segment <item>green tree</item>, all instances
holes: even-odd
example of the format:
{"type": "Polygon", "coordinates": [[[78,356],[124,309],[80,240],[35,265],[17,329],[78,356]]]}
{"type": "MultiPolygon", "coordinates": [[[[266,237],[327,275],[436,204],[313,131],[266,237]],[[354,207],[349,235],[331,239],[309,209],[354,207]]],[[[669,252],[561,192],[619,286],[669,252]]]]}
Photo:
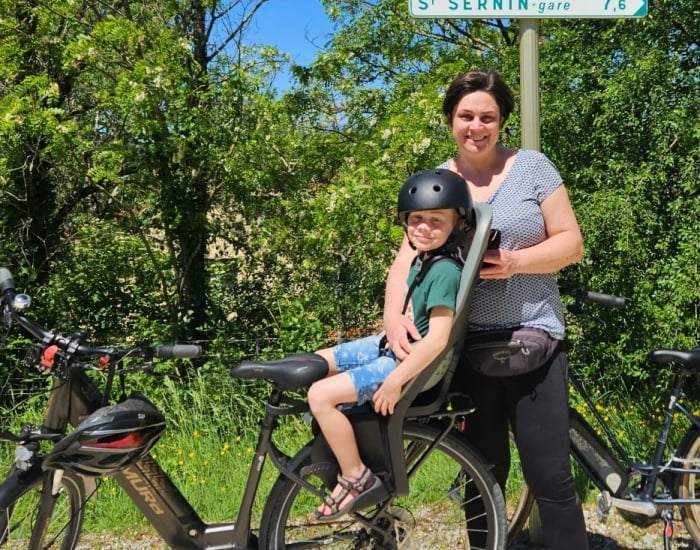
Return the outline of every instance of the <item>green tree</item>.
{"type": "MultiPolygon", "coordinates": [[[[209,211],[215,196],[230,181],[223,169],[235,142],[221,128],[246,126],[250,81],[263,82],[265,72],[274,67],[272,55],[266,58],[244,47],[241,41],[247,25],[265,0],[219,3],[154,1],[121,3],[111,6],[90,2],[59,1],[50,3],[23,0],[2,3],[0,42],[3,58],[0,136],[4,145],[0,151],[2,195],[11,215],[2,222],[7,234],[21,237],[8,248],[3,261],[37,275],[37,283],[46,283],[51,266],[82,234],[72,221],[89,224],[89,218],[112,220],[108,232],[140,236],[146,253],[143,257],[154,274],[150,283],[160,289],[160,305],[175,340],[204,337],[208,319],[208,273],[206,261],[210,237],[209,211]],[[88,218],[74,217],[87,212],[88,218]]],[[[130,253],[114,245],[125,254],[112,262],[130,262],[130,253]]],[[[81,271],[80,264],[62,273],[81,271]]],[[[98,306],[109,307],[108,300],[98,306]]]]}

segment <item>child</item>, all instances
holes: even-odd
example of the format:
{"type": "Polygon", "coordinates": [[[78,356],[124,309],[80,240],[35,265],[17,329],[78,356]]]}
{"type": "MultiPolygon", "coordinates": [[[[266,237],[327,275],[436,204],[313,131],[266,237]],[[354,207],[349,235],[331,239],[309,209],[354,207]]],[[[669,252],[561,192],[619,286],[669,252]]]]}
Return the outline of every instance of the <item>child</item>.
{"type": "Polygon", "coordinates": [[[444,168],[417,173],[407,179],[398,195],[398,217],[416,254],[408,277],[404,311],[419,330],[421,338],[414,343],[411,353],[399,364],[380,334],[317,351],[329,364],[329,375],[311,386],[307,395],[310,409],[338,462],[340,469],[337,486],[315,513],[317,519],[332,520],[362,507],[372,498],[371,494],[382,482],[362,463],[351,423],[338,406],[342,404],[372,402],[375,410],[383,415],[392,414],[403,386],[429,364],[446,346],[450,335],[461,274],[462,261],[459,252],[471,223],[472,203],[465,181],[457,174],[444,168]],[[446,256],[454,260],[438,261],[446,256]]]}

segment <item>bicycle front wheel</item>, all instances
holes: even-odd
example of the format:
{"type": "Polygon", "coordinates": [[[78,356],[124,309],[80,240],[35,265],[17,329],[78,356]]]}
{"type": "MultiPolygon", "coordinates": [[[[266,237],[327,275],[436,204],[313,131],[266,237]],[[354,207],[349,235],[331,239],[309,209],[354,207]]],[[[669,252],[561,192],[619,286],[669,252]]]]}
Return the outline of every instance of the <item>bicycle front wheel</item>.
{"type": "MultiPolygon", "coordinates": [[[[682,468],[700,470],[700,430],[692,427],[685,435],[678,448],[676,455],[682,462],[682,468]]],[[[700,474],[689,472],[678,474],[675,486],[676,493],[680,499],[700,500],[700,474]]],[[[696,547],[700,547],[700,505],[680,506],[680,512],[686,529],[692,538],[696,547]]]]}
{"type": "MultiPolygon", "coordinates": [[[[505,507],[502,493],[494,477],[475,452],[456,433],[450,433],[429,453],[428,448],[440,434],[440,430],[428,424],[407,423],[404,428],[404,445],[409,475],[409,495],[394,499],[384,514],[373,515],[377,510],[363,510],[358,517],[346,515],[333,522],[319,522],[312,513],[320,503],[320,499],[282,474],[273,487],[263,513],[260,535],[262,548],[359,548],[441,548],[505,549],[506,532],[505,507]]],[[[309,450],[305,449],[306,456],[297,456],[298,472],[311,465],[309,450]]],[[[324,484],[311,472],[305,479],[319,488],[324,484]]]]}
{"type": "Polygon", "coordinates": [[[84,508],[86,493],[84,478],[75,474],[51,471],[44,474],[22,490],[6,509],[0,510],[0,546],[4,549],[22,549],[37,550],[47,548],[63,550],[71,550],[76,546],[84,517],[84,508]],[[61,476],[54,484],[55,475],[61,476]],[[56,484],[57,491],[53,490],[56,484]]]}

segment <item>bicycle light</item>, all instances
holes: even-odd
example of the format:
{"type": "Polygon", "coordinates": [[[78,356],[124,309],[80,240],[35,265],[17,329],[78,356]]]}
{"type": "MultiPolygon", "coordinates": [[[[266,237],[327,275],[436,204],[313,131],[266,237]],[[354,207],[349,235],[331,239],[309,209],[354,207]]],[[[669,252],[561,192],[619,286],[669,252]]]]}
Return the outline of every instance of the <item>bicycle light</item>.
{"type": "Polygon", "coordinates": [[[31,304],[31,298],[28,294],[20,293],[21,294],[16,294],[13,298],[12,308],[16,311],[23,311],[29,308],[31,304]]]}

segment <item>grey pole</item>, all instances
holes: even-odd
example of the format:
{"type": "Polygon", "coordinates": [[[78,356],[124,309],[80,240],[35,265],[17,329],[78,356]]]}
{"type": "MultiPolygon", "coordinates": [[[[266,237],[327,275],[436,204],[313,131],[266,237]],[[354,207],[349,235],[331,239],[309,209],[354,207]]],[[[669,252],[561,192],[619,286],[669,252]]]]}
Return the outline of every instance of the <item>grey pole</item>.
{"type": "Polygon", "coordinates": [[[518,21],[520,26],[520,80],[521,102],[521,145],[523,149],[540,150],[540,108],[539,85],[539,19],[523,19],[518,21]]]}
{"type": "MultiPolygon", "coordinates": [[[[522,149],[540,150],[540,107],[539,84],[539,19],[523,19],[519,20],[520,30],[520,81],[521,103],[521,145],[522,149]]],[[[541,545],[544,539],[538,509],[535,503],[529,517],[528,529],[530,541],[541,545]]]]}

